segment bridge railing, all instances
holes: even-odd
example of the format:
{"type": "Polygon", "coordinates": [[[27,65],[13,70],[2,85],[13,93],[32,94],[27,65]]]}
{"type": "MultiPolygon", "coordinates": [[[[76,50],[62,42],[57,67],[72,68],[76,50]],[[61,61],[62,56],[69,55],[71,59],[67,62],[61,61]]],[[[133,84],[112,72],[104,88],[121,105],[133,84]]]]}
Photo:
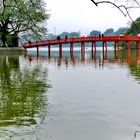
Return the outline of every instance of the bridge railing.
{"type": "Polygon", "coordinates": [[[88,42],[97,42],[102,41],[100,42],[105,41],[114,41],[112,42],[119,41],[133,41],[140,42],[140,36],[129,36],[123,35],[125,36],[98,36],[80,37],[74,38],[76,37],[68,38],[56,39],[50,40],[46,40],[31,42],[31,41],[27,43],[26,43],[22,46],[25,48],[29,48],[41,46],[52,45],[62,44],[73,43],[88,42]]]}

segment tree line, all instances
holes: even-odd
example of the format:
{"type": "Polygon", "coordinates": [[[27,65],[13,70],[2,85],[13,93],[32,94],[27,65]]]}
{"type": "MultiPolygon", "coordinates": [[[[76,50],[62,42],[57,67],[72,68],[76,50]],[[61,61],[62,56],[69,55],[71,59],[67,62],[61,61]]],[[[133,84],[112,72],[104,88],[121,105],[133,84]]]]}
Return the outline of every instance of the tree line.
{"type": "MultiPolygon", "coordinates": [[[[126,27],[123,27],[119,28],[119,29],[115,31],[113,28],[109,28],[107,29],[103,32],[99,30],[93,30],[86,36],[97,36],[102,34],[106,36],[117,36],[121,34],[126,34],[128,30],[128,28],[126,27]]],[[[58,35],[48,34],[48,39],[54,39],[58,36],[62,37],[60,38],[65,38],[65,36],[70,37],[68,38],[74,37],[78,37],[83,36],[80,31],[78,32],[69,32],[71,33],[67,32],[62,32],[62,33],[58,35]]]]}
{"type": "MultiPolygon", "coordinates": [[[[18,47],[19,45],[19,36],[26,37],[31,35],[31,38],[40,39],[46,39],[46,37],[54,37],[54,35],[48,34],[47,33],[47,28],[43,26],[46,21],[49,17],[50,16],[46,8],[46,3],[42,0],[0,0],[0,46],[3,47],[18,47]]],[[[100,0],[96,1],[97,0],[91,0],[94,4],[94,5],[98,6],[100,4],[105,3],[114,5],[116,7],[126,16],[128,15],[131,18],[129,11],[130,8],[139,8],[140,6],[139,2],[136,0],[132,0],[132,1],[125,0],[126,3],[123,6],[122,4],[118,5],[117,0],[113,2],[108,0],[109,1],[104,1],[100,0]],[[133,6],[129,7],[127,6],[130,1],[133,5],[134,2],[137,7],[133,6]],[[126,15],[125,13],[122,9],[122,8],[126,10],[126,15]]],[[[140,17],[134,21],[133,20],[131,26],[128,30],[126,29],[120,29],[119,31],[115,31],[111,28],[107,30],[102,34],[107,35],[119,35],[119,34],[124,32],[127,30],[126,34],[131,35],[136,35],[140,33],[140,17]]],[[[64,37],[66,33],[68,37],[73,36],[80,36],[79,32],[75,32],[71,33],[63,32],[60,36],[64,37]]],[[[101,33],[100,31],[94,30],[88,35],[93,35],[101,33]]]]}

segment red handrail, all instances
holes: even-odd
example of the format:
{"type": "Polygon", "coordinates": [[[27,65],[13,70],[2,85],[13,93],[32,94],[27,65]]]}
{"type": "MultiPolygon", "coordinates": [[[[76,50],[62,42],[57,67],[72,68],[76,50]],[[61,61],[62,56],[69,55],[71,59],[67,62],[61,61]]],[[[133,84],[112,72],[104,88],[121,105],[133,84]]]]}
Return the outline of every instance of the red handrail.
{"type": "Polygon", "coordinates": [[[73,38],[75,37],[69,38],[56,39],[50,40],[44,40],[33,42],[30,41],[30,42],[24,44],[23,47],[26,48],[30,48],[42,46],[55,45],[60,44],[75,43],[90,42],[108,42],[125,41],[123,42],[131,41],[140,42],[140,36],[128,36],[124,35],[122,36],[93,36],[85,37],[81,37],[73,38]]]}

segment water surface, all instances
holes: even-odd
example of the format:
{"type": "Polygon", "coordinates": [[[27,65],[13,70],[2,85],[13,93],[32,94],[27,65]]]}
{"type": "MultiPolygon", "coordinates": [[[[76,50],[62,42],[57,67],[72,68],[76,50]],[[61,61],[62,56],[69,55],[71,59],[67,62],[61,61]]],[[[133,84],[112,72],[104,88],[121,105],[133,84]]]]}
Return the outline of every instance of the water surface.
{"type": "Polygon", "coordinates": [[[82,55],[78,50],[72,57],[68,51],[64,52],[62,58],[59,58],[58,52],[52,53],[51,58],[48,57],[46,52],[42,52],[37,58],[31,51],[27,56],[1,56],[0,69],[0,98],[1,102],[0,107],[1,108],[0,115],[0,138],[4,140],[32,140],[87,140],[138,140],[140,137],[140,83],[140,59],[138,51],[131,51],[131,55],[122,50],[118,53],[114,55],[114,51],[109,51],[104,57],[102,51],[97,51],[96,57],[89,51],[82,55]]]}

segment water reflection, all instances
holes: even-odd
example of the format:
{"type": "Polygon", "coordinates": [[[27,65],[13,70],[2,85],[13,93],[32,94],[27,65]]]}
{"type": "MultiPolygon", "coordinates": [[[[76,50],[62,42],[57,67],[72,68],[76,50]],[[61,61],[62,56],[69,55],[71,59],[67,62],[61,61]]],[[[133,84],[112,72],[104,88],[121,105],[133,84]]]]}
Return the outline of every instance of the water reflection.
{"type": "MultiPolygon", "coordinates": [[[[98,67],[102,66],[102,67],[108,63],[129,64],[128,65],[130,66],[130,70],[134,71],[132,70],[134,70],[133,66],[134,68],[135,66],[135,70],[137,69],[137,74],[134,75],[138,75],[140,60],[140,50],[138,49],[132,49],[131,51],[127,51],[127,49],[120,49],[122,50],[113,51],[115,50],[107,51],[101,51],[103,50],[96,51],[96,53],[91,51],[87,51],[84,53],[79,52],[81,51],[76,51],[71,55],[72,54],[68,52],[70,51],[63,51],[62,57],[59,57],[59,52],[57,51],[51,52],[51,57],[48,56],[47,52],[43,52],[45,51],[39,53],[39,56],[36,56],[36,53],[30,51],[26,57],[30,62],[34,60],[43,61],[41,62],[45,61],[49,63],[54,62],[56,62],[59,67],[62,65],[66,65],[66,67],[73,66],[81,65],[82,64],[86,65],[87,64],[89,65],[100,66],[98,67]]],[[[136,71],[134,72],[132,72],[133,75],[136,71]]]]}
{"type": "Polygon", "coordinates": [[[109,63],[116,63],[120,65],[128,65],[130,70],[130,73],[134,76],[136,80],[140,81],[140,50],[138,49],[133,49],[130,51],[129,51],[126,49],[120,49],[122,50],[113,51],[115,50],[109,51],[96,51],[96,53],[91,51],[86,51],[86,53],[82,53],[79,51],[74,51],[72,55],[68,52],[70,51],[63,51],[62,57],[59,57],[59,52],[51,52],[51,57],[48,57],[47,52],[40,52],[40,54],[38,57],[33,53],[30,52],[26,58],[30,60],[28,61],[37,60],[42,61],[46,61],[49,63],[53,62],[57,63],[58,67],[61,67],[61,65],[66,65],[66,69],[67,68],[70,66],[83,66],[92,65],[96,67],[103,67],[109,63]]]}
{"type": "Polygon", "coordinates": [[[47,71],[42,69],[40,65],[29,66],[23,67],[22,63],[19,62],[19,56],[15,56],[11,55],[13,56],[0,56],[0,137],[3,138],[11,138],[15,136],[15,134],[20,133],[17,135],[22,135],[22,133],[25,133],[29,131],[29,128],[33,129],[32,128],[42,121],[45,112],[46,102],[44,93],[47,91],[47,86],[46,82],[47,78],[47,71]],[[18,128],[23,128],[21,129],[18,128]]]}
{"type": "Polygon", "coordinates": [[[50,93],[51,93],[49,102],[53,107],[52,111],[49,119],[52,121],[47,120],[43,125],[42,136],[40,139],[47,139],[56,140],[60,139],[63,140],[78,139],[83,140],[87,137],[90,139],[96,139],[100,140],[104,139],[115,140],[133,140],[138,139],[139,131],[139,118],[140,112],[138,111],[139,103],[139,86],[132,77],[130,80],[128,74],[134,75],[134,78],[138,79],[138,73],[140,59],[139,50],[132,50],[128,52],[127,50],[107,51],[103,52],[101,51],[97,51],[96,54],[86,50],[86,53],[82,53],[79,51],[75,51],[72,55],[67,51],[63,51],[61,58],[58,52],[51,52],[51,57],[47,55],[47,52],[40,52],[38,57],[31,52],[25,57],[26,61],[30,63],[31,66],[37,63],[39,63],[49,67],[49,77],[54,85],[50,93]]]}

